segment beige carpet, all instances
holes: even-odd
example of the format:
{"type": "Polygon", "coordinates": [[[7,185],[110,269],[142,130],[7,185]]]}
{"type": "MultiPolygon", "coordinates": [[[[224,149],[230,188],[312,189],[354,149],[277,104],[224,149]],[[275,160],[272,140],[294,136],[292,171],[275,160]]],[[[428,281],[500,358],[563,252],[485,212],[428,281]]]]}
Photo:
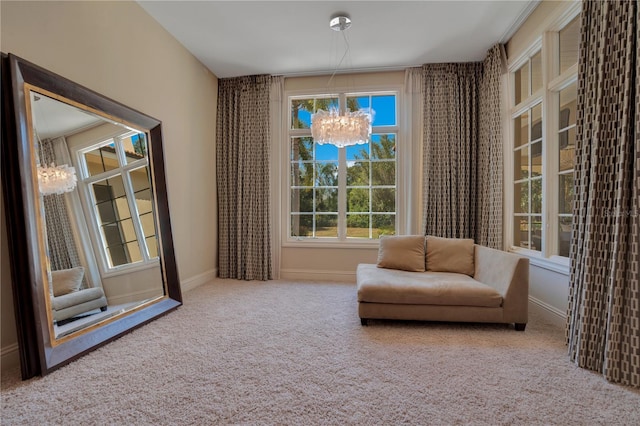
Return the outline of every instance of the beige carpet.
{"type": "Polygon", "coordinates": [[[501,325],[473,325],[400,322],[373,322],[369,327],[361,327],[356,310],[355,286],[347,284],[272,282],[262,283],[218,280],[185,294],[185,307],[138,330],[45,377],[20,382],[18,371],[2,372],[2,425],[62,424],[66,425],[209,424],[348,424],[495,425],[499,424],[640,425],[640,391],[608,383],[596,374],[577,368],[567,360],[563,331],[532,317],[524,334],[501,325]]]}

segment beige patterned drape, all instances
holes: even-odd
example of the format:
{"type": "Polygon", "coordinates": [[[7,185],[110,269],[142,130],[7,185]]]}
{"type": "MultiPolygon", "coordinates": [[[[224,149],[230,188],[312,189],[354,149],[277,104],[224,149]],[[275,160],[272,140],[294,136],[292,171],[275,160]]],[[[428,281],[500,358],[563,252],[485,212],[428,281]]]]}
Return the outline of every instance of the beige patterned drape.
{"type": "Polygon", "coordinates": [[[486,62],[479,63],[427,64],[423,66],[424,121],[423,148],[423,193],[425,234],[459,238],[472,238],[480,244],[502,249],[502,141],[500,115],[500,80],[502,72],[502,47],[497,45],[490,50],[486,62]]]}
{"type": "Polygon", "coordinates": [[[223,79],[219,80],[217,115],[216,162],[218,205],[218,265],[220,277],[250,280],[267,280],[272,278],[271,252],[269,162],[270,142],[270,112],[269,104],[271,84],[271,76],[260,75],[223,79]]]}
{"type": "MultiPolygon", "coordinates": [[[[82,265],[79,256],[75,242],[69,217],[69,213],[65,201],[65,194],[53,194],[43,196],[44,212],[49,255],[49,259],[51,270],[59,270],[68,269],[82,265]]],[[[54,151],[54,140],[46,139],[39,142],[39,156],[40,164],[45,165],[50,165],[53,163],[60,165],[56,158],[54,151]]],[[[83,288],[87,286],[85,277],[83,277],[83,288]]],[[[66,144],[63,137],[59,142],[66,144]]]]}
{"type": "Polygon", "coordinates": [[[579,366],[602,373],[610,381],[640,387],[640,132],[640,38],[638,2],[590,2],[583,2],[578,80],[577,131],[573,236],[571,246],[571,271],[567,332],[569,356],[579,366]]]}
{"type": "Polygon", "coordinates": [[[477,222],[475,240],[478,244],[497,249],[503,249],[503,152],[502,123],[501,110],[502,98],[501,81],[506,61],[503,45],[493,45],[483,63],[482,76],[480,82],[479,128],[477,166],[477,222]]]}

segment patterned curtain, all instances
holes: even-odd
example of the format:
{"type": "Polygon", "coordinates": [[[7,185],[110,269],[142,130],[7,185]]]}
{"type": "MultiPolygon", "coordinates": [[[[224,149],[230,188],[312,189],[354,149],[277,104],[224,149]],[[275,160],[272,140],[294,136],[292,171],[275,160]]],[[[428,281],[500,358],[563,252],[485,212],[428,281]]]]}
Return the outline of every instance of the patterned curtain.
{"type": "Polygon", "coordinates": [[[269,106],[271,83],[271,76],[261,75],[223,79],[219,80],[216,150],[217,160],[218,220],[218,254],[219,276],[223,278],[234,278],[248,280],[267,280],[272,278],[271,251],[269,163],[270,141],[270,123],[269,106]]]}
{"type": "Polygon", "coordinates": [[[480,82],[479,128],[477,165],[477,213],[475,242],[481,245],[497,249],[503,249],[503,149],[501,107],[502,96],[501,81],[506,61],[506,56],[502,45],[494,45],[489,51],[483,65],[482,76],[480,82]]]}
{"type": "MultiPolygon", "coordinates": [[[[65,194],[53,194],[43,196],[44,213],[49,254],[49,258],[51,270],[59,270],[68,269],[82,265],[79,256],[75,242],[69,217],[67,206],[65,202],[65,194]]],[[[53,140],[47,139],[40,141],[38,153],[40,164],[45,165],[58,164],[54,151],[54,143],[61,143],[66,147],[66,140],[62,137],[53,140]]],[[[83,288],[87,288],[86,277],[83,277],[83,288]]]]}
{"type": "Polygon", "coordinates": [[[478,96],[482,67],[480,63],[453,63],[449,64],[429,64],[423,65],[424,86],[423,191],[425,234],[458,238],[475,238],[476,231],[477,157],[478,133],[478,96]]]}
{"type": "Polygon", "coordinates": [[[579,366],[602,373],[610,381],[640,387],[640,128],[640,38],[638,2],[593,2],[583,2],[578,78],[577,132],[573,236],[571,246],[571,272],[567,332],[569,357],[579,366]]]}
{"type": "Polygon", "coordinates": [[[503,144],[501,130],[501,77],[503,73],[504,54],[502,46],[496,45],[490,51],[484,63],[423,64],[423,195],[425,234],[459,238],[473,238],[477,243],[498,249],[502,249],[503,144]]]}

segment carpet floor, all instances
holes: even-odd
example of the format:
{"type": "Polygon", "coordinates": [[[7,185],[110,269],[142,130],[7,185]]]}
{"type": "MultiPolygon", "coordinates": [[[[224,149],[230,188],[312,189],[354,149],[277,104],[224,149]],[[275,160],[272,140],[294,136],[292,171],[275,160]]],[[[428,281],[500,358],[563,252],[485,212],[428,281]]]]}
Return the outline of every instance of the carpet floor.
{"type": "Polygon", "coordinates": [[[502,325],[375,321],[363,328],[357,315],[355,285],[308,282],[215,280],[184,294],[185,306],[103,347],[45,377],[21,381],[17,370],[2,372],[2,425],[62,424],[67,425],[152,425],[273,424],[283,425],[336,424],[388,425],[403,424],[440,425],[640,425],[640,390],[610,384],[599,375],[576,367],[567,357],[563,331],[532,315],[524,333],[502,325]]]}

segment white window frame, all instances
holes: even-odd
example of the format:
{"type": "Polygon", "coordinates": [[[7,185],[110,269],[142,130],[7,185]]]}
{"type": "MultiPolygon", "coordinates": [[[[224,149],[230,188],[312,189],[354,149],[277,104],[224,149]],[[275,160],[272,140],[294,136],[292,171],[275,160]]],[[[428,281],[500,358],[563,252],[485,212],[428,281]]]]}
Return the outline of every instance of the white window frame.
{"type": "Polygon", "coordinates": [[[346,149],[339,149],[338,227],[339,236],[318,238],[310,237],[294,237],[290,236],[291,222],[290,141],[293,136],[306,136],[311,137],[311,129],[291,129],[291,100],[296,99],[302,99],[328,97],[340,98],[342,102],[348,97],[374,95],[394,95],[396,104],[396,126],[377,126],[372,128],[372,134],[395,134],[396,141],[395,212],[395,229],[397,235],[402,234],[405,228],[405,221],[402,208],[406,196],[399,171],[410,159],[410,149],[405,149],[403,143],[404,137],[401,125],[403,110],[402,87],[393,86],[380,87],[361,87],[342,90],[338,88],[331,91],[324,89],[296,90],[286,91],[283,101],[283,107],[286,112],[283,116],[283,129],[285,129],[280,158],[283,166],[282,193],[282,221],[281,234],[283,247],[364,248],[376,247],[379,240],[351,237],[347,238],[345,234],[346,228],[346,149]]]}
{"type": "Polygon", "coordinates": [[[557,239],[559,223],[558,219],[559,171],[557,149],[559,142],[558,116],[559,91],[577,81],[577,63],[559,75],[559,32],[581,13],[581,3],[577,2],[566,9],[558,16],[547,21],[537,38],[523,51],[512,56],[508,64],[509,97],[508,102],[508,140],[505,158],[505,232],[506,246],[508,250],[528,257],[533,265],[568,275],[570,270],[570,258],[557,255],[558,249],[557,239]],[[513,245],[514,234],[514,137],[513,120],[538,102],[542,102],[542,165],[543,169],[542,226],[542,246],[540,251],[531,250],[513,245]],[[542,51],[542,88],[515,106],[515,89],[514,73],[539,51],[542,51]]]}
{"type": "MultiPolygon", "coordinates": [[[[88,220],[88,225],[91,241],[98,258],[98,266],[103,277],[109,277],[159,266],[159,256],[150,257],[141,223],[132,185],[128,173],[143,167],[150,167],[148,155],[143,158],[127,163],[125,158],[121,158],[125,155],[120,141],[136,134],[145,134],[148,151],[149,135],[142,131],[126,129],[84,143],[72,149],[72,158],[77,172],[79,193],[82,207],[88,220]],[[134,263],[111,266],[106,253],[106,244],[100,231],[100,220],[95,209],[95,198],[91,188],[93,183],[117,176],[118,175],[122,177],[133,226],[140,249],[142,260],[134,263]],[[89,174],[84,154],[113,143],[116,151],[121,167],[94,175],[89,174]]],[[[153,213],[155,222],[155,211],[153,213]]]]}

